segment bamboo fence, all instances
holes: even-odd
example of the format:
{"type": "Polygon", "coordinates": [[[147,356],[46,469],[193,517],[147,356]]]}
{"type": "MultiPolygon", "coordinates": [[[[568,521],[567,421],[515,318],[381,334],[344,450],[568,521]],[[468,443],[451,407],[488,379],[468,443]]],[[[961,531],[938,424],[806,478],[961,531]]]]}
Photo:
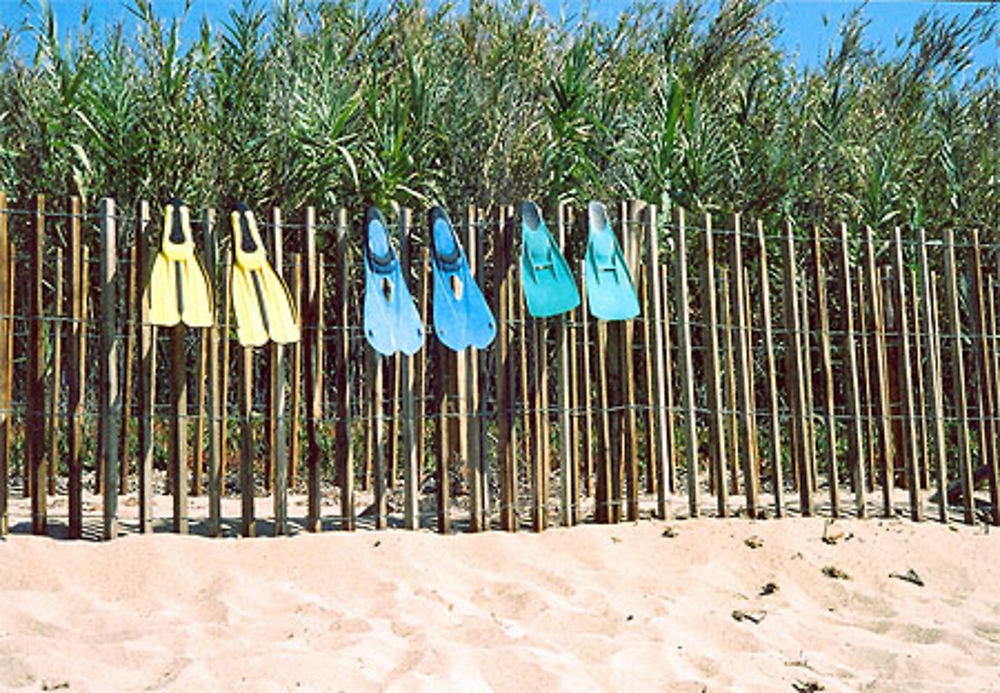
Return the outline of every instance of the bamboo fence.
{"type": "MultiPolygon", "coordinates": [[[[643,306],[639,319],[614,324],[595,320],[582,308],[542,321],[527,316],[519,279],[518,220],[511,206],[469,207],[455,214],[471,265],[498,321],[498,339],[485,350],[448,351],[433,336],[426,230],[405,208],[395,215],[393,232],[429,337],[417,356],[378,357],[365,343],[360,325],[362,281],[359,214],[345,211],[260,214],[271,257],[296,298],[303,339],[294,345],[247,349],[235,342],[226,278],[231,259],[229,233],[212,209],[194,216],[194,232],[215,286],[216,324],[208,329],[153,328],[142,303],[143,284],[160,235],[159,216],[145,203],[126,211],[107,198],[89,211],[75,198],[59,209],[40,195],[17,208],[0,192],[0,535],[11,531],[110,539],[124,532],[286,533],[388,527],[508,531],[661,517],[895,516],[999,524],[997,436],[1000,431],[1000,336],[997,312],[1000,244],[991,232],[945,230],[939,237],[897,229],[882,238],[869,229],[772,227],[746,218],[663,212],[636,200],[620,203],[615,224],[643,306]],[[240,516],[224,517],[223,497],[240,496],[240,516]],[[171,496],[171,515],[156,517],[155,495],[171,496]],[[272,498],[271,516],[255,517],[255,497],[272,498]],[[289,493],[307,497],[303,517],[290,512],[289,493]],[[9,501],[19,495],[30,500],[30,513],[21,518],[9,501]],[[208,496],[205,516],[192,513],[191,497],[208,496]],[[136,517],[118,511],[121,500],[134,497],[136,517]]],[[[581,279],[585,214],[566,205],[547,212],[552,228],[581,279]]]]}

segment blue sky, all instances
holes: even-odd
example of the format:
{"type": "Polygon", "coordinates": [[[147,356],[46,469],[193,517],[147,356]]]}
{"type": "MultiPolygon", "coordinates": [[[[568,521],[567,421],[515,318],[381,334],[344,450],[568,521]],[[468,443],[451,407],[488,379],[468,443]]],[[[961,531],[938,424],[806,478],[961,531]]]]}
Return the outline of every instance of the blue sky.
{"type": "MultiPolygon", "coordinates": [[[[846,0],[776,0],[769,10],[783,29],[779,45],[802,66],[812,66],[822,61],[835,37],[839,21],[860,3],[846,0]]],[[[868,39],[888,50],[892,50],[897,35],[907,35],[914,22],[924,11],[933,10],[944,15],[967,17],[979,6],[989,4],[972,2],[905,2],[898,0],[872,0],[864,9],[865,16],[871,23],[867,31],[868,39]]],[[[129,21],[129,15],[122,0],[50,0],[60,25],[64,30],[77,24],[83,7],[89,4],[91,11],[91,22],[95,25],[122,20],[129,21]]],[[[203,15],[214,21],[224,18],[229,7],[240,0],[189,0],[191,5],[187,27],[193,36],[203,15]]],[[[11,28],[18,26],[29,11],[25,9],[22,0],[0,0],[0,23],[11,28]]],[[[632,3],[627,0],[605,0],[588,3],[591,13],[601,19],[612,20],[632,3]]],[[[152,0],[155,9],[163,17],[177,16],[183,12],[187,0],[152,0]]],[[[978,49],[974,56],[976,67],[996,64],[1000,53],[995,42],[978,49]]],[[[544,5],[556,17],[562,9],[572,12],[579,9],[582,3],[563,0],[545,0],[544,5]]]]}

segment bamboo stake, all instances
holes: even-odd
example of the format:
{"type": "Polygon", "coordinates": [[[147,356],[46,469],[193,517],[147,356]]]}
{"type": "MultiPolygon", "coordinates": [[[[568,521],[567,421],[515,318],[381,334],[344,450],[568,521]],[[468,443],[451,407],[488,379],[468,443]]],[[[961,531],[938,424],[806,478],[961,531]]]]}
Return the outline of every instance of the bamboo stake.
{"type": "Polygon", "coordinates": [[[226,250],[223,259],[224,273],[222,281],[222,290],[224,294],[223,308],[221,345],[222,349],[221,368],[221,386],[220,399],[222,404],[223,418],[221,427],[220,444],[221,459],[220,464],[220,476],[223,492],[226,486],[228,460],[229,456],[228,451],[229,393],[231,358],[230,359],[231,335],[230,324],[232,308],[231,276],[232,270],[232,259],[231,250],[226,250]]]}
{"type": "Polygon", "coordinates": [[[753,436],[754,407],[751,374],[753,366],[750,348],[750,335],[748,330],[749,308],[745,301],[746,291],[743,262],[741,216],[737,214],[733,216],[732,267],[734,281],[732,302],[736,308],[736,350],[737,360],[736,369],[739,398],[738,407],[733,408],[739,410],[739,456],[742,461],[742,469],[748,516],[752,518],[757,517],[759,512],[759,482],[757,470],[757,450],[753,436]]]}
{"type": "Polygon", "coordinates": [[[371,418],[374,483],[374,503],[375,507],[374,518],[375,529],[385,529],[387,525],[386,468],[384,429],[384,407],[383,396],[384,364],[385,358],[369,349],[374,368],[370,373],[370,407],[372,414],[371,418]]]}
{"type": "Polygon", "coordinates": [[[656,469],[657,516],[662,519],[669,519],[672,513],[667,498],[667,491],[673,492],[673,452],[674,448],[671,405],[668,399],[670,365],[669,312],[666,301],[666,284],[665,267],[660,267],[657,209],[654,204],[646,208],[645,216],[647,248],[647,281],[649,288],[649,305],[647,309],[647,324],[651,331],[653,371],[646,375],[651,384],[652,396],[649,403],[655,416],[653,423],[648,432],[650,443],[649,456],[658,458],[656,469]]]}
{"type": "Polygon", "coordinates": [[[960,313],[955,254],[954,231],[948,226],[945,230],[945,279],[947,295],[949,324],[952,342],[952,359],[953,395],[958,418],[958,450],[959,476],[961,484],[964,523],[972,525],[975,521],[969,430],[968,405],[965,381],[965,372],[962,339],[962,329],[960,313]]]}
{"type": "MultiPolygon", "coordinates": [[[[122,415],[119,434],[119,449],[121,456],[121,467],[119,477],[119,492],[124,495],[128,489],[131,457],[128,446],[129,429],[132,416],[132,400],[135,368],[134,359],[139,328],[134,316],[140,315],[140,290],[138,286],[140,274],[138,266],[138,234],[130,249],[126,277],[126,293],[125,306],[130,315],[126,321],[123,369],[122,415]]],[[[61,287],[62,281],[60,277],[59,286],[61,287]]],[[[60,298],[58,305],[62,306],[60,298]]],[[[55,381],[60,381],[58,376],[55,381]]]]}
{"type": "Polygon", "coordinates": [[[257,535],[254,511],[254,495],[253,460],[254,450],[252,417],[253,395],[253,347],[246,346],[241,348],[240,393],[241,422],[240,473],[242,533],[244,537],[253,537],[257,535]]]}
{"type": "Polygon", "coordinates": [[[535,455],[532,450],[533,433],[531,424],[532,420],[528,386],[529,382],[528,360],[527,321],[526,303],[524,298],[523,285],[519,278],[520,263],[513,263],[512,271],[518,280],[512,279],[517,296],[514,302],[514,313],[517,317],[518,331],[518,341],[519,377],[522,440],[525,464],[525,476],[529,482],[533,475],[535,455]]]}
{"type": "Polygon", "coordinates": [[[724,419],[725,443],[729,468],[730,493],[735,495],[740,493],[739,478],[739,461],[740,449],[739,420],[737,414],[736,370],[733,317],[731,307],[731,296],[732,297],[729,268],[720,269],[719,295],[722,303],[722,326],[723,338],[722,342],[724,363],[723,396],[725,407],[724,419]]]}
{"type": "Polygon", "coordinates": [[[803,278],[800,287],[801,300],[800,304],[802,357],[801,364],[803,371],[803,381],[805,388],[805,403],[802,409],[804,435],[807,482],[811,493],[815,494],[818,489],[817,479],[818,475],[816,454],[817,450],[816,430],[814,421],[815,401],[813,383],[814,370],[812,357],[810,315],[808,296],[808,282],[803,278]]]}
{"type": "MultiPolygon", "coordinates": [[[[542,396],[547,388],[547,377],[546,319],[532,319],[533,365],[533,392],[534,396],[533,411],[534,452],[532,464],[532,530],[536,532],[543,531],[548,523],[546,510],[547,500],[546,486],[548,449],[545,421],[546,417],[546,407],[542,396]]],[[[525,309],[525,319],[529,315],[525,309]]]]}
{"type": "Polygon", "coordinates": [[[874,343],[874,387],[877,391],[878,421],[880,446],[878,462],[881,470],[883,509],[884,515],[888,517],[892,515],[892,488],[893,484],[892,461],[894,457],[894,448],[891,428],[889,422],[891,416],[887,381],[882,302],[880,298],[878,278],[874,262],[874,244],[871,227],[865,227],[865,269],[867,277],[866,284],[870,291],[869,302],[872,307],[873,319],[872,328],[874,343]]]}
{"type": "MultiPolygon", "coordinates": [[[[920,301],[918,297],[918,275],[916,269],[910,268],[909,272],[910,284],[909,282],[910,293],[908,299],[913,308],[913,320],[914,350],[913,357],[915,361],[914,375],[916,387],[915,400],[919,458],[918,457],[918,468],[921,489],[925,490],[929,488],[927,423],[926,398],[926,392],[923,366],[925,359],[925,330],[926,317],[922,325],[920,314],[920,301]]],[[[928,310],[925,303],[924,311],[928,310]]]]}
{"type": "MultiPolygon", "coordinates": [[[[571,384],[570,348],[571,336],[568,325],[568,318],[565,314],[559,318],[557,329],[558,369],[557,375],[558,385],[557,400],[560,418],[560,474],[561,508],[560,522],[564,527],[574,524],[578,497],[573,472],[576,466],[571,428],[571,411],[572,405],[571,384]]],[[[559,247],[565,254],[566,227],[566,207],[561,203],[557,209],[557,226],[559,247]]]]}
{"type": "MultiPolygon", "coordinates": [[[[213,312],[212,324],[208,330],[208,385],[207,389],[209,421],[208,491],[209,497],[209,535],[215,537],[221,535],[221,502],[224,484],[221,469],[222,450],[221,446],[223,423],[220,416],[224,404],[220,400],[220,374],[219,353],[220,341],[218,312],[216,308],[213,312]]],[[[210,208],[205,214],[205,238],[206,260],[213,298],[220,295],[217,269],[218,245],[215,210],[210,208]]]]}
{"type": "Polygon", "coordinates": [[[427,382],[428,364],[433,360],[433,341],[430,337],[430,328],[428,314],[428,303],[430,271],[429,251],[425,247],[418,259],[419,275],[419,289],[418,306],[422,324],[425,326],[425,346],[420,357],[415,360],[415,413],[417,425],[415,445],[418,464],[417,484],[419,488],[426,466],[426,422],[428,417],[427,396],[427,382]]]}
{"type": "Polygon", "coordinates": [[[869,345],[869,331],[867,325],[865,306],[871,305],[871,301],[866,294],[865,269],[862,263],[857,269],[857,278],[860,334],[859,339],[861,344],[863,385],[863,403],[866,427],[865,428],[867,441],[865,462],[867,469],[867,488],[868,492],[874,492],[874,481],[877,477],[876,460],[876,431],[872,389],[872,384],[870,374],[872,370],[869,345]]]}
{"type": "Polygon", "coordinates": [[[11,309],[13,289],[11,278],[11,265],[13,257],[9,243],[8,228],[7,195],[0,191],[0,353],[4,356],[0,374],[0,537],[9,533],[9,502],[8,498],[11,425],[12,378],[11,374],[12,368],[13,354],[9,346],[13,330],[11,309]]]}
{"type": "Polygon", "coordinates": [[[711,214],[705,214],[705,238],[703,264],[703,312],[704,328],[707,353],[706,363],[709,415],[709,446],[716,484],[717,512],[720,517],[728,517],[728,490],[726,482],[726,453],[721,385],[721,366],[719,358],[719,343],[717,330],[718,318],[716,299],[716,288],[713,232],[711,214]]]}
{"type": "MultiPolygon", "coordinates": [[[[941,341],[937,288],[937,276],[932,272],[928,277],[928,285],[925,294],[930,296],[929,308],[930,354],[929,363],[932,394],[933,420],[934,418],[933,434],[935,441],[935,460],[939,518],[941,523],[948,523],[948,476],[946,454],[946,440],[944,428],[944,414],[941,341]]],[[[927,254],[924,246],[923,253],[927,254]]]]}
{"type": "MultiPolygon", "coordinates": [[[[304,358],[306,403],[307,455],[307,531],[321,532],[321,485],[317,428],[322,412],[321,374],[322,370],[322,343],[319,325],[320,283],[315,227],[315,208],[306,207],[304,228],[306,256],[305,263],[306,276],[302,320],[304,339],[304,358]]],[[[337,465],[341,480],[342,528],[348,531],[354,529],[353,494],[353,469],[349,431],[349,393],[347,389],[347,370],[349,362],[349,334],[347,330],[348,301],[347,296],[347,236],[348,230],[345,210],[339,209],[337,218],[336,249],[338,261],[338,295],[341,305],[342,348],[339,375],[340,410],[338,414],[339,425],[336,437],[337,465]]]]}
{"type": "Polygon", "coordinates": [[[664,397],[662,401],[666,419],[665,432],[666,455],[661,468],[665,468],[665,479],[661,478],[661,488],[665,485],[671,494],[677,493],[676,470],[677,441],[675,424],[673,374],[670,301],[668,293],[670,268],[665,262],[660,268],[660,285],[662,289],[662,318],[658,322],[662,327],[663,379],[665,384],[664,397]]]}
{"type": "Polygon", "coordinates": [[[183,323],[170,328],[171,342],[171,414],[169,451],[173,504],[173,532],[184,534],[188,533],[187,470],[187,382],[184,328],[183,323]]]}
{"type": "Polygon", "coordinates": [[[44,335],[43,279],[45,220],[45,195],[39,195],[36,200],[35,231],[32,237],[32,255],[28,312],[29,319],[29,342],[27,372],[27,420],[25,446],[25,490],[31,499],[31,526],[33,534],[45,534],[47,530],[44,405],[45,399],[44,356],[45,352],[44,335]]]}
{"type": "Polygon", "coordinates": [[[783,517],[783,466],[781,454],[781,431],[779,417],[779,403],[777,387],[777,376],[772,324],[772,318],[766,240],[762,221],[758,220],[756,225],[760,288],[762,299],[762,317],[765,345],[770,431],[770,454],[772,462],[772,479],[776,517],[783,517]]]}
{"type": "Polygon", "coordinates": [[[972,230],[972,261],[971,266],[972,276],[971,297],[972,311],[976,335],[973,341],[974,347],[974,366],[979,382],[977,398],[981,436],[980,455],[981,466],[985,466],[989,487],[991,511],[991,520],[994,525],[1000,525],[1000,479],[995,451],[996,432],[992,421],[994,413],[992,359],[990,352],[986,306],[978,228],[972,230]]]}
{"type": "MultiPolygon", "coordinates": [[[[623,345],[621,367],[624,377],[624,402],[625,410],[623,419],[625,450],[626,514],[628,520],[635,523],[639,518],[639,457],[636,406],[637,402],[634,347],[636,326],[634,319],[619,323],[623,336],[623,345]]],[[[640,205],[637,200],[629,200],[627,204],[627,221],[623,218],[623,233],[627,240],[627,257],[630,273],[633,278],[639,278],[638,265],[641,227],[638,222],[640,205]]],[[[621,498],[620,491],[616,496],[616,500],[621,498]]]]}
{"type": "Polygon", "coordinates": [[[692,519],[699,516],[698,458],[698,446],[694,373],[690,316],[690,302],[688,282],[686,233],[684,211],[680,208],[677,212],[676,251],[676,269],[679,294],[677,307],[680,330],[679,345],[683,406],[686,410],[684,431],[685,437],[686,468],[689,503],[689,514],[692,519]]]}
{"type": "Polygon", "coordinates": [[[862,413],[859,387],[858,368],[854,329],[852,293],[851,289],[852,277],[847,226],[844,222],[840,224],[840,274],[844,337],[843,351],[846,359],[847,371],[848,426],[849,456],[848,466],[852,473],[855,498],[855,510],[858,517],[866,517],[865,492],[865,460],[861,424],[862,413]]]}
{"type": "MultiPolygon", "coordinates": [[[[270,368],[270,423],[272,427],[272,445],[269,451],[273,488],[274,536],[287,534],[288,453],[286,419],[285,372],[285,346],[272,343],[269,348],[270,368]]],[[[272,209],[273,240],[273,251],[272,256],[275,270],[281,277],[284,265],[282,219],[280,207],[272,209]]]]}
{"type": "Polygon", "coordinates": [[[918,467],[917,436],[915,424],[916,412],[913,396],[913,380],[906,300],[907,292],[902,254],[902,245],[900,229],[896,226],[893,233],[893,260],[896,277],[896,303],[897,323],[901,337],[901,344],[899,352],[899,364],[902,380],[900,387],[904,408],[904,433],[903,438],[904,460],[909,496],[911,521],[923,521],[923,516],[918,467]]]}
{"type": "Polygon", "coordinates": [[[61,324],[63,300],[63,248],[57,248],[55,272],[55,292],[53,312],[52,337],[52,383],[49,404],[49,430],[50,436],[48,444],[48,495],[56,495],[56,480],[58,471],[60,418],[59,407],[61,395],[61,387],[62,333],[61,324]]]}
{"type": "MultiPolygon", "coordinates": [[[[461,458],[466,467],[466,471],[470,504],[470,531],[477,532],[484,530],[484,495],[482,465],[480,457],[480,446],[481,436],[480,429],[478,379],[478,350],[471,347],[458,355],[457,375],[459,396],[459,448],[461,458]]],[[[477,211],[475,205],[469,204],[466,210],[466,250],[473,281],[478,273],[479,245],[476,230],[477,211]]]]}
{"type": "Polygon", "coordinates": [[[101,201],[101,296],[102,330],[101,334],[102,370],[100,397],[100,409],[103,458],[102,462],[104,485],[103,538],[108,541],[118,535],[117,512],[119,455],[118,440],[115,429],[121,414],[121,398],[118,375],[118,361],[119,341],[115,330],[117,315],[115,296],[115,285],[117,280],[116,227],[115,205],[112,199],[104,197],[101,201]]]}
{"type": "Polygon", "coordinates": [[[921,228],[919,232],[920,262],[928,337],[928,354],[927,363],[932,411],[931,435],[934,443],[934,465],[936,470],[938,499],[939,519],[943,524],[948,522],[947,499],[947,467],[945,453],[946,442],[944,428],[943,390],[941,368],[941,354],[937,297],[936,276],[930,271],[927,252],[927,241],[925,231],[921,228]]]}
{"type": "MultiPolygon", "coordinates": [[[[403,523],[406,528],[414,530],[420,528],[419,507],[419,485],[420,459],[417,454],[414,394],[414,376],[415,358],[407,356],[400,359],[401,409],[402,444],[401,455],[403,464],[404,492],[403,523]]],[[[411,276],[411,264],[410,231],[412,219],[410,209],[402,208],[399,215],[400,231],[400,258],[402,275],[409,284],[411,276]]]]}
{"type": "Polygon", "coordinates": [[[797,271],[793,227],[787,222],[783,247],[784,257],[785,308],[787,373],[793,382],[789,386],[792,391],[791,408],[793,430],[792,467],[797,470],[801,512],[805,516],[810,516],[814,513],[812,487],[810,479],[809,436],[809,426],[807,410],[806,375],[804,368],[805,346],[802,342],[802,332],[799,313],[799,301],[797,297],[797,271]]]}
{"type": "Polygon", "coordinates": [[[584,492],[589,499],[594,493],[594,451],[592,401],[593,388],[592,383],[591,360],[594,354],[592,332],[587,306],[587,291],[585,275],[585,261],[580,261],[578,275],[580,279],[581,303],[579,310],[581,325],[582,345],[581,343],[582,356],[579,360],[582,373],[582,399],[585,404],[583,413],[584,465],[584,492]]]}
{"type": "Polygon", "coordinates": [[[825,413],[827,436],[827,453],[826,458],[832,517],[840,518],[839,483],[837,452],[837,439],[832,354],[830,335],[830,323],[825,270],[818,226],[814,226],[813,245],[814,276],[817,306],[819,314],[821,371],[823,378],[823,392],[825,399],[825,413]]]}
{"type": "MultiPolygon", "coordinates": [[[[302,378],[303,374],[302,351],[302,339],[291,346],[292,354],[292,367],[291,387],[289,449],[289,484],[292,489],[297,486],[299,466],[302,401],[302,378]]],[[[294,253],[293,258],[292,291],[294,297],[297,323],[301,335],[302,331],[303,291],[303,274],[302,253],[294,253]]]]}
{"type": "Polygon", "coordinates": [[[442,534],[448,534],[451,530],[449,501],[450,503],[450,494],[449,463],[450,459],[447,388],[450,351],[438,339],[435,345],[437,370],[435,382],[435,402],[438,415],[435,439],[436,448],[435,453],[436,463],[437,531],[442,534]]]}
{"type": "MultiPolygon", "coordinates": [[[[71,416],[68,445],[69,451],[68,464],[69,478],[68,482],[69,538],[76,539],[82,537],[82,467],[83,423],[86,381],[86,277],[87,255],[82,243],[80,199],[74,196],[71,200],[70,238],[71,256],[71,309],[73,317],[70,346],[70,360],[74,367],[68,369],[69,405],[71,416]]],[[[140,531],[150,531],[151,526],[146,498],[142,496],[144,479],[140,477],[140,531]]],[[[140,428],[140,449],[145,453],[145,442],[149,440],[148,423],[140,428]],[[145,431],[147,438],[141,438],[145,431]]],[[[148,218],[148,206],[140,206],[140,220],[148,218]]],[[[150,443],[149,469],[152,465],[152,447],[150,443]]],[[[143,313],[148,324],[148,307],[143,313]]],[[[141,461],[144,466],[146,460],[145,455],[141,461]]],[[[139,467],[142,475],[144,467],[139,467]]]]}
{"type": "Polygon", "coordinates": [[[596,475],[596,522],[606,524],[613,521],[613,514],[611,508],[612,445],[611,440],[611,423],[609,417],[608,364],[608,324],[602,320],[596,322],[598,348],[596,355],[600,413],[596,475]]]}
{"type": "Polygon", "coordinates": [[[512,393],[510,378],[510,336],[509,332],[510,310],[509,300],[510,284],[509,262],[507,254],[508,245],[506,209],[501,206],[497,212],[497,234],[495,244],[494,260],[496,303],[499,309],[498,324],[498,354],[495,362],[497,391],[498,427],[497,453],[500,482],[500,526],[503,531],[516,531],[515,505],[516,493],[516,478],[513,448],[513,419],[511,415],[512,393]]]}

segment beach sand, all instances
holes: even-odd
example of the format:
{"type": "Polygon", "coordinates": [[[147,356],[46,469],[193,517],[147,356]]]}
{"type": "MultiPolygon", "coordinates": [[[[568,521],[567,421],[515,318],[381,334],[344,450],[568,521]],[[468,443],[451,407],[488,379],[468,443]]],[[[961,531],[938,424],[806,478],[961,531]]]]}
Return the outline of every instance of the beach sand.
{"type": "Polygon", "coordinates": [[[111,542],[69,542],[17,533],[0,542],[0,689],[6,690],[335,690],[462,690],[827,691],[1000,691],[1000,530],[881,519],[828,521],[798,518],[766,521],[705,519],[552,529],[540,535],[495,533],[442,535],[396,530],[249,539],[133,534],[111,542]],[[924,586],[895,577],[913,571],[924,586]]]}

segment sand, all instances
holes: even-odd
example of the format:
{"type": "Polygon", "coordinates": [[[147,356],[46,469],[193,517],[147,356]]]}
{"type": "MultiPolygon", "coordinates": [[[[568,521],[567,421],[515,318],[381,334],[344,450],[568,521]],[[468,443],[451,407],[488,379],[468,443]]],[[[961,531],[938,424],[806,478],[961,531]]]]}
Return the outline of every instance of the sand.
{"type": "Polygon", "coordinates": [[[823,518],[766,521],[704,519],[556,529],[540,534],[439,535],[398,530],[253,539],[131,535],[110,543],[72,542],[14,534],[0,544],[0,690],[145,690],[494,690],[799,691],[910,690],[1000,691],[1000,531],[899,520],[844,520],[826,528],[823,518]],[[913,570],[924,586],[892,576],[913,570]],[[768,582],[777,590],[760,594],[768,582]]]}

